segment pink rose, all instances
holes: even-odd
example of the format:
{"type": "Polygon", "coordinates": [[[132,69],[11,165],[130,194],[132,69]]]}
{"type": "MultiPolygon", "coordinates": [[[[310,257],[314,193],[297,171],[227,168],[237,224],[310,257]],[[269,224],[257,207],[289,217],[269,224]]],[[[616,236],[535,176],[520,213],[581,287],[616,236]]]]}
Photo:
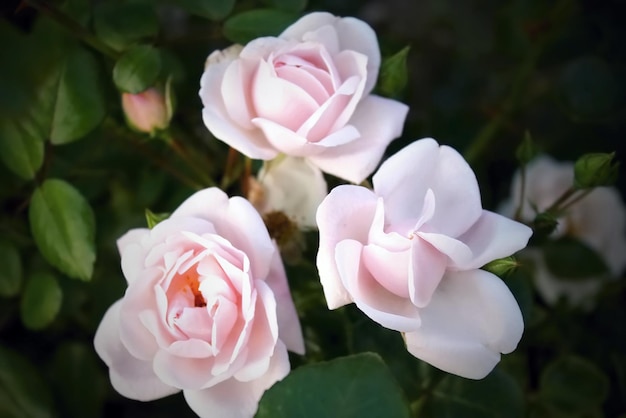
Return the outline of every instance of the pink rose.
{"type": "Polygon", "coordinates": [[[184,202],[170,217],[151,229],[133,229],[118,240],[122,266],[128,285],[125,296],[110,307],[97,330],[94,343],[97,352],[109,368],[112,385],[122,395],[132,399],[148,401],[182,391],[190,407],[201,417],[253,417],[263,392],[288,374],[290,367],[287,350],[304,353],[303,338],[279,254],[256,210],[244,199],[237,197],[230,198],[218,188],[211,188],[196,193],[184,202]]]}
{"type": "Polygon", "coordinates": [[[338,18],[326,12],[306,15],[284,31],[279,37],[259,38],[242,47],[236,46],[210,54],[201,82],[200,95],[204,106],[203,116],[206,126],[216,137],[251,158],[267,160],[275,158],[279,153],[306,158],[323,171],[356,183],[360,182],[373,172],[390,141],[401,134],[408,107],[402,103],[370,94],[377,79],[381,59],[376,36],[372,28],[364,22],[354,18],[338,18]]]}
{"type": "Polygon", "coordinates": [[[477,379],[486,376],[500,360],[500,354],[513,351],[522,336],[523,322],[519,307],[507,287],[498,277],[479,268],[490,261],[512,254],[525,246],[531,234],[530,228],[497,214],[482,209],[477,180],[470,167],[456,151],[431,139],[423,139],[408,146],[384,162],[373,178],[374,190],[350,185],[335,187],[321,204],[317,213],[320,241],[317,264],[328,305],[331,309],[353,302],[368,316],[385,327],[403,332],[409,353],[445,371],[469,378],[477,379]]]}

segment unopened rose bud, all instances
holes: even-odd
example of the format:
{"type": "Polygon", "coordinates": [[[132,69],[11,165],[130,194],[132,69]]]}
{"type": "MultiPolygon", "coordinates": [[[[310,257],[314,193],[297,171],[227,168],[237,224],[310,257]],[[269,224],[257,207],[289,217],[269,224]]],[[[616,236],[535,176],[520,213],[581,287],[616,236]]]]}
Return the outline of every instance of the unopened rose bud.
{"type": "Polygon", "coordinates": [[[509,256],[504,258],[493,260],[481,268],[492,273],[500,277],[505,277],[516,269],[520,265],[517,261],[513,256],[509,256]]]}
{"type": "Polygon", "coordinates": [[[581,156],[576,162],[574,168],[574,184],[576,188],[581,189],[603,186],[610,186],[614,184],[617,178],[619,164],[614,161],[614,153],[591,153],[581,156]]]}
{"type": "Polygon", "coordinates": [[[158,130],[164,129],[168,127],[171,117],[171,110],[164,95],[157,88],[151,88],[140,93],[134,94],[126,93],[122,93],[122,106],[128,122],[131,127],[139,131],[152,134],[158,130]]]}

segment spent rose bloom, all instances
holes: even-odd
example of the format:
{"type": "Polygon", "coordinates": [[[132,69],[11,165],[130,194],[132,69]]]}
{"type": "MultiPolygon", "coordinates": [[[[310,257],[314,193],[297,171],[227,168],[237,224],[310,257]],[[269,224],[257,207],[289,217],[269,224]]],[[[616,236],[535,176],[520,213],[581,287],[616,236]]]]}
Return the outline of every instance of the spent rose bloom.
{"type": "MultiPolygon", "coordinates": [[[[558,220],[558,227],[550,238],[571,237],[579,240],[597,252],[604,260],[612,277],[620,276],[626,266],[626,208],[617,190],[612,187],[598,187],[581,200],[570,207],[558,220]]],[[[521,214],[521,218],[527,221],[532,221],[537,213],[546,209],[574,183],[574,164],[570,162],[558,162],[547,155],[540,155],[526,166],[526,187],[521,214]]],[[[562,296],[572,305],[588,308],[593,305],[593,298],[605,281],[606,277],[577,278],[573,280],[556,277],[547,268],[540,249],[528,248],[524,252],[533,262],[535,268],[534,277],[537,289],[547,303],[556,303],[562,296]]],[[[502,206],[501,213],[512,215],[520,203],[521,174],[517,172],[514,176],[511,187],[511,199],[502,206]]]]}
{"type": "Polygon", "coordinates": [[[317,264],[328,306],[332,309],[353,302],[368,316],[385,327],[404,333],[408,351],[415,356],[445,371],[469,378],[479,379],[487,375],[499,361],[500,354],[513,351],[522,336],[523,322],[518,305],[505,284],[496,276],[479,268],[488,262],[511,254],[525,247],[531,234],[529,227],[483,209],[476,177],[470,167],[456,151],[428,138],[414,142],[386,160],[373,177],[373,191],[363,187],[348,185],[335,187],[321,204],[317,213],[320,241],[317,264]]]}
{"type": "Polygon", "coordinates": [[[265,163],[253,183],[254,194],[247,196],[261,214],[276,211],[282,212],[301,228],[312,228],[316,227],[315,215],[318,207],[327,194],[327,185],[322,173],[318,168],[303,158],[284,156],[265,163]]]}
{"type": "Polygon", "coordinates": [[[95,336],[96,351],[109,368],[112,385],[122,395],[132,399],[148,401],[182,391],[190,407],[201,417],[253,417],[263,392],[288,374],[290,367],[287,350],[304,353],[302,334],[279,254],[256,210],[242,197],[229,198],[218,188],[210,188],[196,193],[184,202],[171,216],[151,229],[132,229],[118,240],[122,269],[128,284],[124,297],[111,306],[104,316],[95,336]]]}
{"type": "Polygon", "coordinates": [[[293,156],[306,158],[323,171],[356,183],[360,182],[373,172],[390,141],[401,135],[408,108],[402,103],[370,94],[377,79],[381,59],[376,35],[372,28],[364,22],[354,18],[339,18],[323,11],[306,15],[289,27],[278,37],[265,37],[254,40],[243,47],[237,45],[222,51],[215,51],[209,56],[201,82],[200,96],[203,103],[203,118],[206,126],[216,137],[251,158],[269,160],[282,153],[293,156]]]}

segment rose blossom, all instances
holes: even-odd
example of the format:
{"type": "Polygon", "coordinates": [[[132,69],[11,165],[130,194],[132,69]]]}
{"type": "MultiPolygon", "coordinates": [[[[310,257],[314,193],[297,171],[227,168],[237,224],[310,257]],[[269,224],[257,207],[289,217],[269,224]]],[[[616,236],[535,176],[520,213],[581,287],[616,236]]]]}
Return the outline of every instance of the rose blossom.
{"type": "MultiPolygon", "coordinates": [[[[550,238],[571,237],[582,242],[595,251],[602,257],[609,270],[609,275],[616,277],[626,268],[626,210],[619,194],[614,187],[598,187],[568,209],[558,220],[558,227],[550,238]]],[[[521,214],[523,220],[532,221],[538,211],[544,211],[574,183],[574,164],[570,162],[558,162],[544,154],[529,163],[526,167],[526,187],[521,214]]],[[[606,277],[577,278],[573,280],[553,276],[546,266],[540,249],[530,248],[523,253],[534,261],[534,277],[537,289],[543,298],[549,303],[556,303],[562,296],[573,305],[590,308],[593,304],[593,297],[605,282],[606,277]]],[[[512,199],[503,205],[501,212],[507,214],[513,214],[519,204],[521,179],[519,171],[513,178],[511,189],[512,199]]]]}
{"type": "Polygon", "coordinates": [[[172,112],[171,105],[168,105],[166,98],[157,88],[151,88],[136,94],[126,93],[122,93],[122,106],[128,122],[133,128],[141,132],[150,133],[167,128],[172,116],[172,112]]]}
{"type": "Polygon", "coordinates": [[[124,297],[110,307],[97,330],[94,343],[97,352],[109,368],[112,385],[122,395],[132,399],[148,401],[182,391],[190,407],[201,417],[253,417],[263,392],[288,374],[290,367],[286,349],[303,354],[303,339],[279,254],[256,210],[243,197],[230,198],[218,188],[210,188],[196,193],[184,202],[171,216],[151,229],[132,229],[118,240],[122,269],[128,283],[124,297]]]}
{"type": "Polygon", "coordinates": [[[370,94],[377,79],[381,59],[375,31],[364,22],[354,18],[340,18],[327,13],[319,12],[306,15],[288,28],[278,37],[266,37],[253,40],[244,47],[234,46],[222,51],[215,51],[208,57],[205,71],[201,79],[200,95],[204,106],[203,117],[205,124],[214,136],[251,158],[269,160],[281,153],[298,157],[305,157],[321,170],[356,183],[360,182],[373,172],[390,141],[401,134],[408,107],[402,103],[370,94]]]}
{"type": "Polygon", "coordinates": [[[373,178],[373,191],[363,187],[348,185],[335,187],[321,204],[317,213],[320,241],[317,264],[329,309],[353,302],[368,316],[383,326],[403,333],[409,353],[445,371],[469,378],[477,379],[486,376],[500,360],[500,353],[512,352],[520,340],[523,329],[522,317],[517,303],[505,284],[496,276],[479,268],[488,262],[511,254],[525,246],[531,234],[530,228],[497,214],[482,209],[477,181],[470,167],[456,151],[429,138],[414,142],[384,162],[373,178]]]}

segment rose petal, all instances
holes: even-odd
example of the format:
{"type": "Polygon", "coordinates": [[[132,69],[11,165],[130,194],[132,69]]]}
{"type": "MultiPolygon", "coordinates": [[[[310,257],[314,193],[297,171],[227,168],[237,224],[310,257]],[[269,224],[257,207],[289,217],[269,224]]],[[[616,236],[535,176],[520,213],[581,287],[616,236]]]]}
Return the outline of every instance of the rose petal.
{"type": "Polygon", "coordinates": [[[204,107],[202,113],[203,120],[206,126],[215,137],[241,152],[250,158],[261,159],[273,159],[278,153],[275,149],[268,144],[262,133],[255,129],[246,129],[235,122],[231,119],[221,98],[221,86],[225,69],[225,65],[220,65],[216,66],[209,66],[201,78],[201,87],[199,93],[204,107]]]}
{"type": "Polygon", "coordinates": [[[439,147],[435,140],[427,138],[412,143],[385,161],[379,169],[373,179],[375,189],[377,194],[385,198],[389,222],[393,224],[402,222],[416,216],[414,212],[416,207],[422,207],[427,188],[432,189],[437,205],[437,209],[432,217],[422,229],[425,232],[435,232],[452,237],[456,237],[465,232],[482,215],[482,209],[478,184],[475,175],[463,157],[450,147],[444,146],[439,147]]]}
{"type": "Polygon", "coordinates": [[[217,188],[209,188],[197,192],[186,200],[172,213],[171,217],[196,217],[208,220],[214,225],[218,234],[226,239],[236,248],[247,255],[249,259],[255,261],[251,266],[252,275],[256,278],[263,277],[267,275],[272,254],[275,250],[266,228],[260,216],[254,207],[246,200],[240,197],[229,198],[224,192],[217,188]]]}
{"type": "Polygon", "coordinates": [[[335,309],[352,301],[351,297],[342,284],[335,260],[335,246],[344,239],[353,239],[363,242],[367,242],[367,234],[376,210],[377,198],[372,192],[362,187],[341,185],[333,189],[320,205],[316,215],[316,219],[319,230],[319,248],[316,262],[325,296],[329,309],[335,309]]]}
{"type": "Polygon", "coordinates": [[[411,302],[416,306],[422,308],[426,306],[430,303],[432,296],[440,283],[446,269],[447,263],[447,257],[426,241],[416,237],[413,241],[410,253],[411,256],[407,280],[409,293],[411,302]]]}
{"type": "Polygon", "coordinates": [[[94,347],[97,353],[109,368],[111,382],[116,391],[128,398],[143,401],[152,401],[176,393],[180,390],[165,384],[154,374],[151,361],[142,361],[132,356],[121,342],[119,332],[121,299],[108,309],[99,325],[94,338],[94,347]]]}
{"type": "Polygon", "coordinates": [[[267,372],[258,379],[248,382],[240,382],[233,378],[203,390],[184,390],[184,396],[191,409],[202,418],[249,418],[254,416],[263,393],[275,383],[283,378],[289,373],[290,367],[286,347],[278,340],[275,352],[271,359],[267,372]]]}
{"type": "Polygon", "coordinates": [[[373,29],[366,23],[358,19],[349,17],[345,18],[339,18],[329,13],[323,12],[309,13],[283,31],[280,37],[284,39],[292,39],[301,40],[305,38],[305,34],[317,30],[326,25],[331,25],[335,28],[338,38],[340,50],[351,50],[362,53],[368,57],[368,63],[367,68],[368,74],[364,94],[369,94],[375,85],[378,75],[381,59],[380,52],[376,35],[373,29]]]}
{"type": "Polygon", "coordinates": [[[532,234],[532,229],[525,225],[489,211],[483,211],[482,215],[474,225],[458,239],[465,243],[471,250],[473,255],[472,259],[465,262],[455,261],[456,268],[465,270],[479,268],[491,261],[500,258],[508,256],[524,248],[527,244],[529,239],[532,234]]]}
{"type": "Polygon", "coordinates": [[[139,275],[143,267],[142,261],[145,256],[145,250],[143,249],[142,242],[149,234],[149,229],[145,228],[137,228],[130,230],[117,240],[117,247],[120,254],[127,253],[126,257],[122,257],[121,264],[122,271],[128,283],[134,281],[139,275]]]}
{"type": "Polygon", "coordinates": [[[266,279],[266,283],[271,289],[274,295],[276,302],[276,314],[278,326],[279,338],[286,346],[288,350],[303,355],[305,351],[304,342],[300,323],[288,285],[287,279],[283,264],[278,251],[276,251],[273,257],[270,272],[266,279]]]}
{"type": "Polygon", "coordinates": [[[461,272],[450,272],[445,275],[427,307],[421,310],[422,325],[418,330],[405,334],[407,348],[410,353],[440,369],[466,378],[480,379],[486,376],[500,360],[500,353],[508,353],[514,350],[521,338],[524,326],[520,310],[513,296],[504,283],[494,275],[481,269],[461,272]]]}
{"type": "Polygon", "coordinates": [[[335,258],[339,275],[345,288],[351,296],[359,309],[376,322],[387,328],[403,332],[414,331],[420,327],[420,318],[419,311],[408,299],[397,296],[386,290],[374,279],[365,266],[362,259],[363,244],[353,240],[343,240],[336,245],[335,258]]]}
{"type": "Polygon", "coordinates": [[[361,137],[347,144],[327,149],[322,153],[308,157],[311,162],[326,172],[355,183],[359,183],[372,173],[378,164],[388,144],[395,138],[400,136],[408,110],[408,106],[396,101],[371,95],[362,99],[349,122],[361,133],[361,137]]]}

